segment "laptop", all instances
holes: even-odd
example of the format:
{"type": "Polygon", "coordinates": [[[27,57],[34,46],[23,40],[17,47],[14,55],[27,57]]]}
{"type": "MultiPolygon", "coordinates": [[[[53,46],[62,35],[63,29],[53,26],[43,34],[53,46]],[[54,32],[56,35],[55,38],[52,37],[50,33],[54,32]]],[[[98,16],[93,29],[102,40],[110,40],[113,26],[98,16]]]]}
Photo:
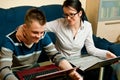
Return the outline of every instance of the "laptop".
{"type": "Polygon", "coordinates": [[[87,69],[88,70],[94,69],[97,68],[104,67],[104,66],[113,64],[119,62],[120,58],[120,56],[116,57],[118,58],[114,58],[103,60],[100,62],[98,62],[92,66],[87,69]]]}
{"type": "Polygon", "coordinates": [[[41,66],[42,67],[38,66],[33,68],[21,70],[16,72],[16,74],[15,74],[18,78],[20,80],[69,80],[68,73],[70,71],[74,69],[64,70],[62,70],[58,67],[53,64],[49,64],[51,65],[41,66]]]}
{"type": "Polygon", "coordinates": [[[103,67],[107,65],[110,65],[118,61],[119,59],[120,61],[120,56],[116,57],[118,58],[106,59],[106,60],[98,58],[99,57],[93,56],[87,56],[83,57],[75,56],[77,57],[73,57],[70,59],[69,60],[72,65],[76,67],[80,67],[78,68],[83,71],[87,71],[93,69],[103,67]]]}
{"type": "Polygon", "coordinates": [[[68,75],[69,72],[75,69],[68,69],[66,70],[61,70],[51,73],[43,75],[37,76],[32,80],[71,80],[69,76],[68,75]]]}

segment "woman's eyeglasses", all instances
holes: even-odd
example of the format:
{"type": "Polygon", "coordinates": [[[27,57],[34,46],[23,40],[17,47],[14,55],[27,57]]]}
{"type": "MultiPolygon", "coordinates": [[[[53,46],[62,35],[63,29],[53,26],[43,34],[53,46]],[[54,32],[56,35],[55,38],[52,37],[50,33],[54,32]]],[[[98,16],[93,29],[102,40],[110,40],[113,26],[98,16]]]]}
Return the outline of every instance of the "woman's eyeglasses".
{"type": "Polygon", "coordinates": [[[71,19],[72,18],[79,12],[75,13],[73,13],[67,14],[63,14],[63,17],[68,18],[68,15],[71,19]]]}

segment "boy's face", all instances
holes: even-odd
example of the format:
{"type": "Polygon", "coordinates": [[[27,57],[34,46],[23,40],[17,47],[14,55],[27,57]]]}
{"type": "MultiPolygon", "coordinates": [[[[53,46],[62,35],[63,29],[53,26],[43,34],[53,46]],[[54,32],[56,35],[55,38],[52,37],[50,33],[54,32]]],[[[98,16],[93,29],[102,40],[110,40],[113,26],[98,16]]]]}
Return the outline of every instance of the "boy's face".
{"type": "Polygon", "coordinates": [[[24,36],[28,39],[26,40],[30,40],[27,42],[32,43],[38,43],[38,42],[40,39],[44,34],[44,26],[46,25],[40,25],[38,21],[33,20],[31,24],[30,25],[32,26],[26,26],[28,25],[25,26],[26,36],[24,36]]]}

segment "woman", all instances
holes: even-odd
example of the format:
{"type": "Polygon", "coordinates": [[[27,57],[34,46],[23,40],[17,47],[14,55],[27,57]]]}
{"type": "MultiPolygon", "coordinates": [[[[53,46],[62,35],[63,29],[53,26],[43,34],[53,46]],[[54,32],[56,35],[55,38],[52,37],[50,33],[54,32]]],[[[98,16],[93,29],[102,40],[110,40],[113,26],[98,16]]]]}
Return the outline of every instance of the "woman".
{"type": "MultiPolygon", "coordinates": [[[[83,48],[84,44],[86,48],[88,53],[92,55],[97,56],[101,58],[114,58],[117,56],[112,53],[106,50],[102,50],[95,47],[93,42],[92,33],[93,35],[92,31],[92,27],[91,25],[87,20],[86,22],[83,18],[84,14],[83,10],[81,6],[81,2],[78,0],[65,0],[62,7],[63,9],[64,14],[64,18],[60,18],[53,21],[47,22],[46,27],[46,31],[50,32],[54,32],[55,33],[57,37],[56,44],[55,44],[57,49],[66,57],[68,58],[72,56],[80,56],[81,54],[81,49],[83,48]]],[[[23,35],[24,35],[25,35],[24,30],[25,29],[21,27],[18,29],[17,36],[20,41],[27,41],[27,39],[25,39],[23,35]],[[23,34],[22,33],[23,31],[23,34]]]]}

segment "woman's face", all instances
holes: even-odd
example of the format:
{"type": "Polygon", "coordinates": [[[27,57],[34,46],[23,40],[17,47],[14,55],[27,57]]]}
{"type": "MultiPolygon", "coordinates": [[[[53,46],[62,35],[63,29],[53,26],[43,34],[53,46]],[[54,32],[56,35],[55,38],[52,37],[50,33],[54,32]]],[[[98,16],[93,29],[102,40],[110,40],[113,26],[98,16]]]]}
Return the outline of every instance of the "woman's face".
{"type": "Polygon", "coordinates": [[[64,16],[65,18],[68,22],[70,26],[73,26],[79,22],[80,22],[80,19],[82,18],[80,18],[82,14],[82,11],[78,12],[77,11],[77,10],[71,7],[63,7],[64,16]]]}

